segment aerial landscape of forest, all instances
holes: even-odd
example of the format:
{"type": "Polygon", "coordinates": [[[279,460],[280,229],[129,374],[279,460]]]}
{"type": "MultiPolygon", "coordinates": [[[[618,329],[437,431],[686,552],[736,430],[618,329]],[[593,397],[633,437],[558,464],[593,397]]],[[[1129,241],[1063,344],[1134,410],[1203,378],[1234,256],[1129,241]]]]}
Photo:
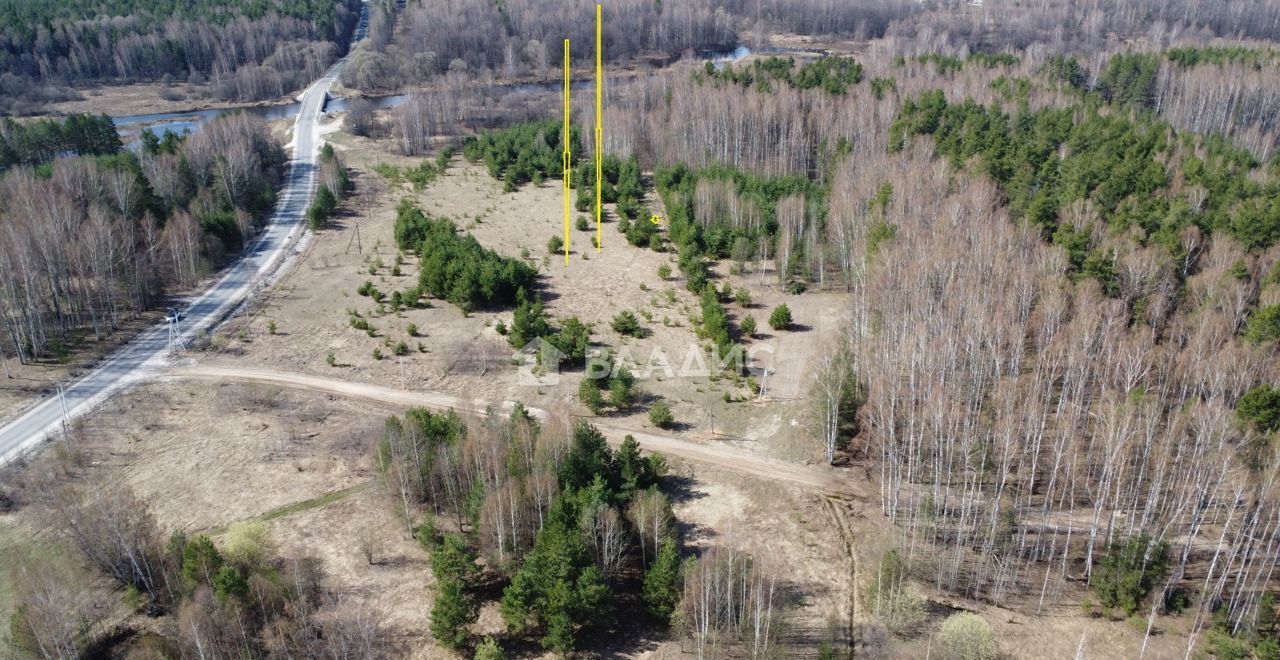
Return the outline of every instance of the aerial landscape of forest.
{"type": "Polygon", "coordinates": [[[1262,0],[606,0],[0,0],[0,658],[957,658],[1192,658],[1280,660],[1280,4],[1262,0]]]}

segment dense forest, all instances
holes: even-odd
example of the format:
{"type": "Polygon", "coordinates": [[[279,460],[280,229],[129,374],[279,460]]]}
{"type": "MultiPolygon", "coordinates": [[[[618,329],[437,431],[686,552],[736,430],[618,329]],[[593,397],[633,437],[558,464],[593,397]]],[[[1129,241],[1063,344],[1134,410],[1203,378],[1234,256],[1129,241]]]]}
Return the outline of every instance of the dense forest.
{"type": "Polygon", "coordinates": [[[73,116],[64,122],[6,123],[0,130],[0,152],[11,165],[0,176],[0,312],[4,351],[24,361],[65,356],[70,346],[86,338],[101,339],[115,331],[124,320],[150,308],[168,287],[190,287],[243,244],[270,213],[285,164],[284,152],[261,120],[240,113],[215,120],[198,133],[187,137],[145,135],[139,153],[123,150],[109,119],[73,116]]]}
{"type": "Polygon", "coordinates": [[[73,97],[71,87],[88,84],[113,84],[135,82],[174,82],[211,83],[211,94],[221,99],[245,101],[280,97],[314,79],[347,48],[357,24],[361,6],[360,0],[297,0],[281,3],[142,0],[83,0],[53,3],[34,0],[3,0],[0,9],[0,111],[18,112],[36,108],[40,102],[73,97]]]}
{"type": "Polygon", "coordinates": [[[50,119],[19,123],[9,118],[0,119],[0,173],[15,165],[37,166],[48,162],[60,155],[87,155],[102,156],[120,152],[121,144],[116,127],[109,117],[72,114],[64,120],[50,119]]]}
{"type": "MultiPolygon", "coordinates": [[[[1104,53],[1114,45],[1113,37],[1147,37],[1164,47],[1182,39],[1202,41],[1214,38],[1274,39],[1280,36],[1280,9],[1264,0],[1225,2],[1114,0],[1086,5],[1055,0],[1029,8],[996,1],[981,5],[884,0],[838,4],[821,0],[742,0],[665,3],[631,0],[607,5],[606,60],[619,63],[655,56],[661,59],[685,53],[730,50],[740,42],[762,47],[773,32],[863,40],[883,38],[894,53],[960,55],[1016,49],[1044,53],[1104,53]]],[[[353,54],[352,65],[344,71],[344,83],[367,92],[384,92],[432,79],[448,72],[493,73],[506,78],[550,75],[560,66],[562,39],[573,41],[575,62],[590,62],[593,41],[593,1],[550,2],[546,0],[464,1],[420,0],[399,5],[388,0],[373,0],[368,41],[353,54]]]]}

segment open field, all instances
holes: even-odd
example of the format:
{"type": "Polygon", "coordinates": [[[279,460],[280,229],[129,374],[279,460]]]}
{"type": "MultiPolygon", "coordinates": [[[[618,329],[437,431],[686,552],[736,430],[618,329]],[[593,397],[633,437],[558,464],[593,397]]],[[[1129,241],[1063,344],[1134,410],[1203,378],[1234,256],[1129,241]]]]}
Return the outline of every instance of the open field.
{"type": "MultiPolygon", "coordinates": [[[[365,280],[387,293],[416,284],[417,270],[413,255],[404,254],[399,269],[392,234],[395,206],[403,197],[415,200],[429,214],[446,216],[485,245],[505,255],[526,258],[538,267],[548,313],[555,318],[574,316],[595,325],[594,340],[628,355],[636,373],[643,376],[656,350],[667,358],[676,374],[687,360],[702,360],[689,317],[698,313],[698,302],[677,276],[665,281],[657,275],[659,264],[674,265],[674,256],[628,245],[611,220],[603,225],[603,251],[591,247],[594,223],[587,232],[571,229],[572,252],[567,266],[560,255],[548,255],[547,240],[562,232],[561,192],[552,182],[508,193],[481,169],[456,157],[446,174],[420,191],[390,183],[372,171],[374,165],[416,166],[419,161],[387,154],[387,145],[338,133],[332,137],[354,173],[359,193],[332,228],[318,233],[307,255],[276,289],[260,299],[248,321],[237,319],[223,329],[214,355],[201,356],[212,364],[246,364],[493,399],[521,400],[543,409],[575,404],[579,374],[564,373],[559,387],[521,386],[511,347],[496,329],[497,322],[511,323],[510,311],[477,311],[465,316],[455,307],[435,300],[429,309],[407,309],[378,316],[371,300],[354,291],[365,280]],[[634,311],[652,334],[644,339],[623,338],[609,328],[609,320],[624,309],[634,311]],[[349,310],[365,316],[376,329],[376,338],[348,326],[349,310]],[[411,351],[397,360],[390,349],[403,340],[411,351]],[[416,325],[419,336],[409,336],[408,325],[416,325]],[[373,358],[375,347],[387,358],[373,358]],[[335,367],[325,361],[332,352],[335,367]]],[[[804,401],[814,354],[838,336],[849,298],[839,293],[784,294],[768,271],[756,275],[750,265],[742,276],[731,276],[721,265],[723,279],[752,291],[752,308],[729,305],[731,316],[753,315],[762,327],[772,306],[787,301],[799,325],[791,333],[766,330],[747,345],[755,359],[752,366],[771,371],[765,382],[771,405],[752,404],[745,383],[705,377],[667,377],[655,359],[642,389],[667,399],[689,435],[731,442],[783,458],[814,458],[820,449],[809,439],[804,401]]],[[[638,427],[646,422],[643,407],[617,416],[638,427]]]]}

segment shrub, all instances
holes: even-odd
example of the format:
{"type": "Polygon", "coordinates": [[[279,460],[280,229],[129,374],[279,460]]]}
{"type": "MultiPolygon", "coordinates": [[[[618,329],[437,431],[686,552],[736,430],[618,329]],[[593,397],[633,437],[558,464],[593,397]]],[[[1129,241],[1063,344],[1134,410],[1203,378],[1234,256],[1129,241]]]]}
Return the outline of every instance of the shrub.
{"type": "Polygon", "coordinates": [[[1280,304],[1273,304],[1269,307],[1264,307],[1253,314],[1249,319],[1248,325],[1243,326],[1245,339],[1257,344],[1272,339],[1280,339],[1280,304]]]}
{"type": "Polygon", "coordinates": [[[550,254],[558,254],[562,252],[564,248],[564,240],[558,235],[550,238],[547,243],[547,249],[550,254]]]}
{"type": "Polygon", "coordinates": [[[757,325],[753,316],[747,314],[740,323],[740,329],[743,335],[749,337],[753,337],[757,330],[757,325]]]}
{"type": "Polygon", "coordinates": [[[1265,434],[1280,428],[1280,389],[1264,384],[1251,389],[1240,398],[1237,404],[1236,413],[1241,422],[1254,425],[1259,432],[1265,434]]]}
{"type": "Polygon", "coordinates": [[[655,426],[662,429],[669,429],[674,426],[674,418],[670,406],[664,401],[659,400],[652,405],[648,414],[650,422],[655,426]]]}
{"type": "Polygon", "coordinates": [[[589,228],[588,218],[583,215],[579,215],[575,222],[576,229],[580,231],[587,231],[589,228]]]}
{"type": "Polygon", "coordinates": [[[1255,643],[1254,650],[1254,655],[1257,660],[1280,660],[1280,640],[1275,637],[1267,637],[1255,643]]]}
{"type": "Polygon", "coordinates": [[[268,321],[267,326],[268,334],[275,335],[278,329],[277,322],[273,319],[268,321]]]}
{"type": "Polygon", "coordinates": [[[365,331],[370,333],[370,336],[373,336],[373,331],[372,327],[367,320],[358,316],[353,313],[350,317],[349,321],[351,326],[356,329],[365,331]]]}
{"type": "Polygon", "coordinates": [[[638,319],[634,313],[628,310],[625,310],[616,315],[612,320],[611,327],[621,335],[640,338],[645,335],[644,329],[639,323],[638,319]]]}
{"type": "Polygon", "coordinates": [[[383,359],[383,355],[380,349],[375,347],[372,352],[372,356],[374,360],[379,361],[383,359]]]}
{"type": "Polygon", "coordinates": [[[408,355],[409,351],[408,345],[403,341],[399,341],[396,345],[394,349],[395,355],[399,356],[403,356],[408,355]]]}
{"type": "Polygon", "coordinates": [[[1126,616],[1135,613],[1154,585],[1164,577],[1168,569],[1168,545],[1163,542],[1153,542],[1148,535],[1134,535],[1122,541],[1116,541],[1109,545],[1105,554],[1091,573],[1090,584],[1095,590],[1104,609],[1118,607],[1126,616]]]}
{"type": "Polygon", "coordinates": [[[477,646],[473,660],[504,660],[505,656],[501,648],[495,640],[490,636],[486,636],[482,643],[477,646]]]}
{"type": "Polygon", "coordinates": [[[578,392],[579,399],[588,410],[593,414],[598,414],[604,409],[605,402],[596,380],[589,378],[584,378],[580,384],[578,392]]]}
{"type": "Polygon", "coordinates": [[[266,524],[258,521],[233,523],[228,529],[223,554],[227,561],[247,571],[252,571],[260,567],[275,552],[266,524]]]}
{"type": "Polygon", "coordinates": [[[732,338],[730,334],[728,317],[723,307],[719,302],[719,297],[713,283],[708,282],[703,292],[701,308],[703,329],[707,338],[711,340],[721,356],[729,355],[733,344],[732,338]]]}
{"type": "Polygon", "coordinates": [[[332,367],[336,365],[336,358],[334,353],[331,351],[327,353],[325,360],[328,366],[332,367]]]}
{"type": "Polygon", "coordinates": [[[419,329],[417,325],[413,323],[409,323],[406,328],[407,333],[412,337],[417,337],[419,333],[419,329]]]}
{"type": "Polygon", "coordinates": [[[1218,660],[1250,660],[1252,656],[1246,642],[1220,630],[1211,630],[1207,632],[1208,646],[1212,653],[1214,658],[1218,660]]]}
{"type": "Polygon", "coordinates": [[[657,273],[661,280],[665,280],[669,278],[672,273],[672,269],[668,263],[662,263],[658,268],[657,273]]]}
{"type": "Polygon", "coordinates": [[[867,577],[861,594],[863,603],[870,612],[883,621],[888,628],[896,633],[903,633],[916,627],[924,618],[924,608],[922,600],[912,593],[906,582],[906,565],[897,551],[892,549],[884,553],[875,567],[875,571],[867,577]]]}
{"type": "Polygon", "coordinates": [[[609,384],[610,396],[610,404],[615,408],[621,410],[628,408],[632,403],[634,398],[633,387],[634,380],[629,373],[624,370],[618,376],[611,380],[609,384]]]}
{"type": "Polygon", "coordinates": [[[582,322],[577,317],[568,317],[562,324],[560,330],[545,339],[562,353],[564,361],[570,365],[580,365],[584,363],[590,343],[591,326],[582,322]]]}
{"type": "Polygon", "coordinates": [[[942,623],[937,636],[938,645],[943,657],[958,660],[993,660],[999,656],[999,649],[993,632],[988,623],[976,614],[963,612],[951,616],[942,623]]]}
{"type": "Polygon", "coordinates": [[[652,251],[661,252],[664,248],[664,241],[662,235],[659,233],[655,232],[650,234],[648,240],[648,246],[652,251]]]}
{"type": "Polygon", "coordinates": [[[769,326],[775,330],[785,330],[791,327],[793,320],[789,307],[784,303],[775,308],[770,315],[769,320],[769,326]]]}
{"type": "Polygon", "coordinates": [[[314,200],[307,211],[308,226],[312,231],[316,231],[326,226],[330,217],[336,212],[338,201],[336,195],[327,186],[321,185],[314,200]]]}

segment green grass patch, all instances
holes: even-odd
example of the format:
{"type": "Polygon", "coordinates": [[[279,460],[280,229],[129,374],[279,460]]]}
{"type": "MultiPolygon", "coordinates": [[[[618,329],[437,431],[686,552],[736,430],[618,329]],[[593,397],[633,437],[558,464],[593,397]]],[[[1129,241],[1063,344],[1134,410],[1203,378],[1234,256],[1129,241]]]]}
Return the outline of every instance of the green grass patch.
{"type": "MultiPolygon", "coordinates": [[[[331,504],[345,499],[371,486],[373,482],[369,481],[347,488],[329,492],[311,499],[304,500],[273,509],[258,516],[246,520],[252,521],[268,522],[308,510],[322,508],[331,504]]],[[[227,531],[227,527],[223,526],[207,531],[208,536],[219,536],[227,531]]]]}

